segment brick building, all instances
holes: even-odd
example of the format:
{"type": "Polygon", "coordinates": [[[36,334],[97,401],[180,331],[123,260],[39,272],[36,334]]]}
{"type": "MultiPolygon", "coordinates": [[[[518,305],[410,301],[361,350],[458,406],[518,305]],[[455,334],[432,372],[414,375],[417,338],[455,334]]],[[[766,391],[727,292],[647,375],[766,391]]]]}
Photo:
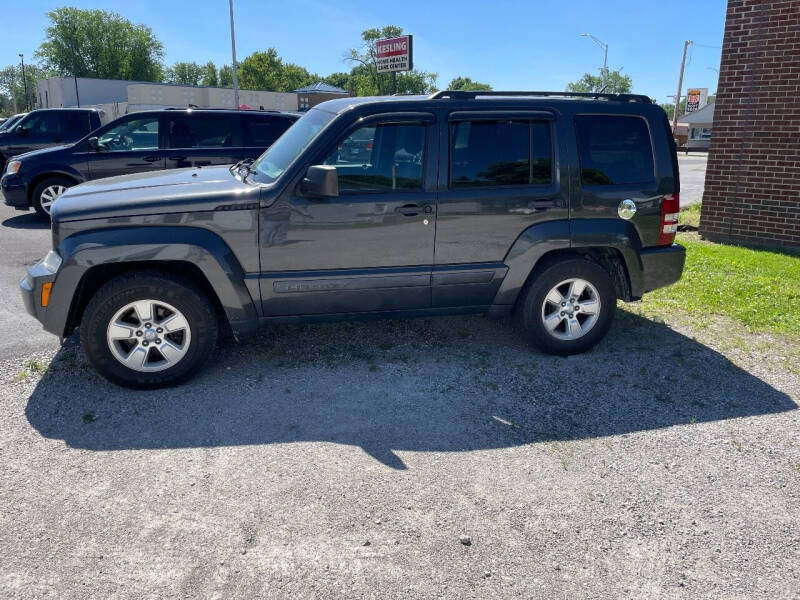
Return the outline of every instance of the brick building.
{"type": "Polygon", "coordinates": [[[700,227],[701,234],[711,240],[800,247],[800,0],[729,0],[728,4],[718,87],[700,227]]]}

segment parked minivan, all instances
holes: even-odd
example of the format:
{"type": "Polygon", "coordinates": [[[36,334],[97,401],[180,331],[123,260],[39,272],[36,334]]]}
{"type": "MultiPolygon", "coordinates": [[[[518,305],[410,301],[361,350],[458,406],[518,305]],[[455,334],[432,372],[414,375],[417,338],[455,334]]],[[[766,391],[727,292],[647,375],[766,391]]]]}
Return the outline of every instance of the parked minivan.
{"type": "Polygon", "coordinates": [[[57,108],[53,109],[38,109],[30,112],[0,134],[0,163],[4,166],[11,157],[46,147],[72,143],[82,138],[101,125],[100,113],[96,109],[86,108],[57,108]]]}
{"type": "Polygon", "coordinates": [[[175,168],[233,164],[244,159],[257,157],[299,118],[298,114],[270,111],[204,110],[188,109],[164,109],[128,114],[102,127],[72,145],[42,150],[15,157],[8,165],[1,184],[6,204],[21,210],[33,208],[43,216],[49,215],[51,205],[60,194],[75,184],[94,179],[175,168]]]}

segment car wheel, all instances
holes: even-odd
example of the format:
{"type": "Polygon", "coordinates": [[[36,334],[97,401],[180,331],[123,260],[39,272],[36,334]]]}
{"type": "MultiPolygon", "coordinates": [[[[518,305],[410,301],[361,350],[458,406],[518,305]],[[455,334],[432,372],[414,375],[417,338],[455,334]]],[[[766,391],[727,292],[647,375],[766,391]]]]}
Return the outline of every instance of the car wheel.
{"type": "Polygon", "coordinates": [[[119,276],[102,287],[89,302],[82,319],[80,336],[83,349],[90,362],[104,377],[122,386],[141,389],[164,387],[177,384],[193,376],[207,360],[215,347],[218,335],[218,320],[206,294],[190,281],[168,273],[147,271],[119,276]]]}
{"type": "Polygon", "coordinates": [[[63,192],[74,184],[74,182],[64,177],[52,177],[44,180],[37,184],[33,191],[32,196],[33,207],[41,217],[49,219],[51,207],[53,203],[63,192]]]}
{"type": "Polygon", "coordinates": [[[598,343],[608,331],[616,309],[616,295],[613,283],[606,270],[593,262],[581,259],[565,259],[549,265],[535,275],[524,294],[520,313],[524,329],[533,344],[543,352],[559,355],[568,355],[584,352],[598,343]]]}

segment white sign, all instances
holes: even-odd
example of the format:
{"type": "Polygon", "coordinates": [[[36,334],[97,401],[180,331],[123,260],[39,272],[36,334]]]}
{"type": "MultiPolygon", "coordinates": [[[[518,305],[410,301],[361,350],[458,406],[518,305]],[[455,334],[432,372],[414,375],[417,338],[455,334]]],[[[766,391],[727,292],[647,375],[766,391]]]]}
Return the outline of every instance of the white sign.
{"type": "Polygon", "coordinates": [[[707,105],[708,97],[708,88],[689,88],[687,91],[687,96],[685,112],[688,113],[695,112],[701,109],[707,105]]]}
{"type": "Polygon", "coordinates": [[[383,40],[379,40],[376,44],[376,60],[378,72],[386,72],[405,71],[413,69],[412,54],[412,35],[405,35],[399,37],[383,40]]]}

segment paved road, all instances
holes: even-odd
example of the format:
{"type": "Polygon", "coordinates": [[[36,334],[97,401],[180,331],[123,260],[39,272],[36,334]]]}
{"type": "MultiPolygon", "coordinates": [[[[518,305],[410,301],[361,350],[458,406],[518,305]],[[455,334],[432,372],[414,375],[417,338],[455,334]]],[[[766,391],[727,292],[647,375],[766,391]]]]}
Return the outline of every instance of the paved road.
{"type": "Polygon", "coordinates": [[[680,203],[681,207],[688,206],[702,201],[702,197],[704,188],[707,159],[707,154],[702,154],[698,153],[687,155],[683,153],[678,153],[678,160],[681,186],[680,203]]]}
{"type": "Polygon", "coordinates": [[[26,313],[22,305],[18,284],[24,275],[27,266],[34,264],[44,256],[51,246],[49,225],[38,220],[33,212],[17,212],[7,206],[0,204],[0,357],[24,356],[39,350],[54,350],[59,346],[57,338],[43,331],[40,324],[26,313]]]}

